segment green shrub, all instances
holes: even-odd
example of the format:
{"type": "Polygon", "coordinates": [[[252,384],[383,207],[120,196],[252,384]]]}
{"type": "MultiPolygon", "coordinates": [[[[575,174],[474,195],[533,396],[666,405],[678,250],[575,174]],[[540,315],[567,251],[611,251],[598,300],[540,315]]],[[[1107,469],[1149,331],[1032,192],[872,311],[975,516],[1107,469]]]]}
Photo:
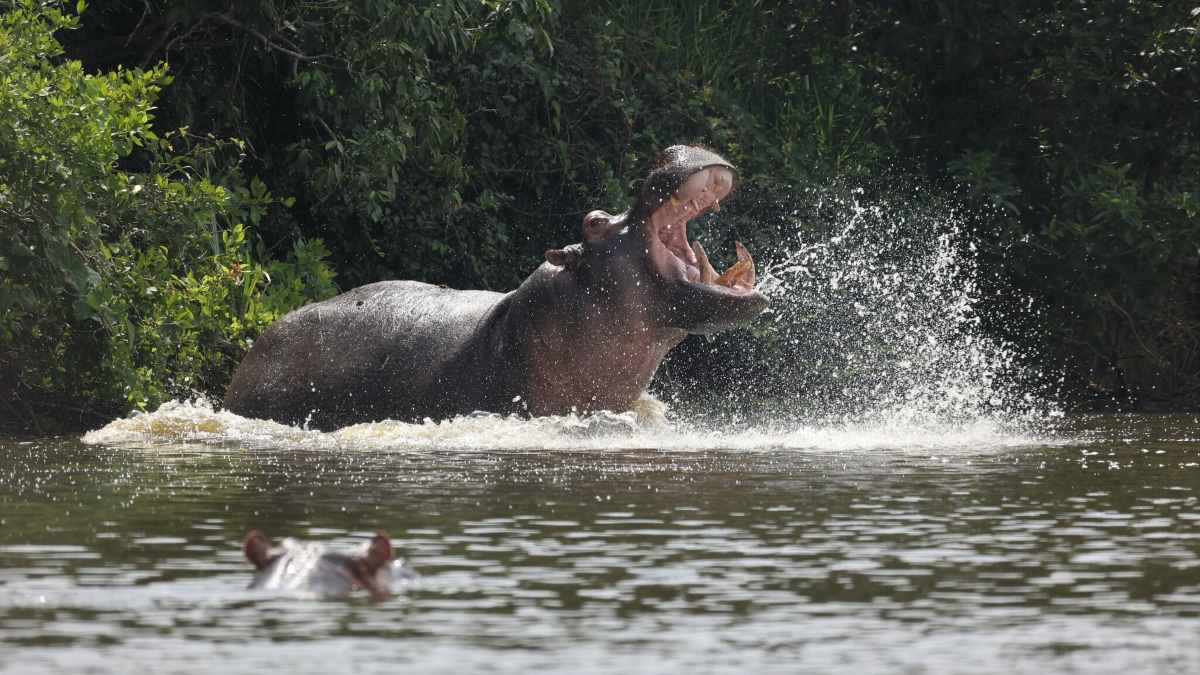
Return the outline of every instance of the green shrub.
{"type": "Polygon", "coordinates": [[[253,256],[244,219],[253,222],[269,209],[284,205],[257,179],[246,184],[235,164],[205,162],[232,144],[191,140],[185,130],[159,136],[151,128],[155,96],[171,81],[164,66],[90,74],[76,61],[66,60],[54,32],[75,29],[78,21],[55,7],[22,0],[0,18],[0,406],[6,407],[5,426],[37,425],[40,419],[71,417],[74,423],[93,423],[93,413],[116,414],[130,407],[145,408],[186,392],[218,394],[249,340],[284,310],[333,293],[332,274],[322,260],[328,254],[319,240],[300,241],[286,263],[253,256]],[[121,163],[135,160],[134,152],[148,168],[140,173],[120,169],[121,163]]]}
{"type": "Polygon", "coordinates": [[[192,393],[220,395],[233,370],[252,340],[278,317],[296,307],[334,294],[333,274],[323,262],[328,253],[320,240],[298,241],[287,261],[260,264],[251,256],[245,229],[240,223],[222,232],[219,253],[181,260],[173,256],[167,246],[135,247],[127,239],[101,248],[102,254],[111,264],[111,271],[87,300],[110,316],[110,347],[100,364],[107,387],[100,394],[109,400],[123,400],[136,409],[147,409],[171,398],[192,393]]]}

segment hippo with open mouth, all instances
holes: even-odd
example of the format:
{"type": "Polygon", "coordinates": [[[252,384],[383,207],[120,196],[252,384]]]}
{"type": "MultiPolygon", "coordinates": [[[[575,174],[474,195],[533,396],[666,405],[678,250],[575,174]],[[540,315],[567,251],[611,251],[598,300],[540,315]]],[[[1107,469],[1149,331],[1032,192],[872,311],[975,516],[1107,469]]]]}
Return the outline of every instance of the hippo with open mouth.
{"type": "Polygon", "coordinates": [[[233,376],[223,405],[239,415],[327,429],[368,421],[444,419],[477,411],[544,415],[601,410],[626,411],[644,392],[663,357],[689,333],[708,333],[744,324],[764,310],[768,301],[756,289],[755,267],[749,253],[738,243],[738,262],[723,274],[717,274],[700,243],[687,240],[687,222],[704,213],[717,210],[735,188],[735,167],[718,155],[704,148],[676,145],[661,154],[630,209],[618,216],[596,210],[583,217],[582,243],[546,251],[546,261],[510,293],[454,290],[413,281],[387,281],[366,285],[288,313],[257,339],[233,376]]]}
{"type": "Polygon", "coordinates": [[[409,579],[416,576],[397,561],[393,561],[393,548],[387,536],[380,533],[373,538],[362,553],[350,555],[327,551],[321,544],[304,543],[288,538],[275,547],[261,531],[251,530],[246,536],[243,546],[245,556],[258,570],[250,585],[251,589],[295,591],[327,597],[343,597],[358,589],[365,589],[373,599],[381,600],[390,596],[396,578],[409,579]]]}

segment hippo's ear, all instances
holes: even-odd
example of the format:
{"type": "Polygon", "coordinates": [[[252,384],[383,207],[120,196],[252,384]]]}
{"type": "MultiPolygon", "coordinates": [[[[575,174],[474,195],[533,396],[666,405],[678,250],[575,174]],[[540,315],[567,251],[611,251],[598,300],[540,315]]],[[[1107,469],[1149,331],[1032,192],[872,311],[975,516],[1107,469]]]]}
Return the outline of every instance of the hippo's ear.
{"type": "Polygon", "coordinates": [[[583,256],[583,250],[582,245],[576,244],[559,249],[550,249],[545,252],[545,259],[552,264],[570,269],[575,269],[579,264],[583,256]]]}
{"type": "Polygon", "coordinates": [[[365,555],[360,558],[352,559],[348,564],[348,570],[358,585],[366,589],[371,595],[374,600],[383,600],[390,596],[390,574],[381,580],[376,574],[392,559],[392,548],[389,538],[383,533],[379,531],[373,538],[365,555]]]}
{"type": "Polygon", "coordinates": [[[367,567],[372,573],[390,561],[393,556],[393,550],[389,539],[386,534],[379,532],[372,539],[364,558],[367,567]]]}
{"type": "Polygon", "coordinates": [[[269,540],[264,534],[257,530],[251,530],[246,536],[243,547],[245,556],[257,569],[264,569],[270,561],[270,551],[271,545],[269,540]]]}
{"type": "Polygon", "coordinates": [[[613,216],[607,212],[600,210],[594,210],[585,215],[582,226],[584,240],[588,242],[598,242],[608,238],[614,229],[613,216]]]}

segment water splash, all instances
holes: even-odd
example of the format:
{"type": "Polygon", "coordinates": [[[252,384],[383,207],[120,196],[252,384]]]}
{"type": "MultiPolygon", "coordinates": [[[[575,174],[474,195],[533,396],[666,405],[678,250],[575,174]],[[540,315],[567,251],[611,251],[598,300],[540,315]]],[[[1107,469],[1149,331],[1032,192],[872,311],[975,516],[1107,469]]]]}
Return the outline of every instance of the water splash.
{"type": "Polygon", "coordinates": [[[1014,433],[985,420],[935,432],[925,427],[863,423],[808,425],[766,425],[755,428],[716,430],[679,420],[672,422],[637,412],[552,416],[529,419],[481,413],[446,420],[415,423],[388,421],[359,424],[327,433],[242,417],[202,401],[172,401],[149,413],[137,413],[87,433],[82,440],[88,444],[121,447],[177,447],[190,445],[349,451],[427,452],[432,451],[662,451],[809,451],[833,452],[863,450],[937,451],[944,454],[1041,445],[1058,442],[1043,435],[1014,433]]]}
{"type": "Polygon", "coordinates": [[[982,275],[974,233],[987,215],[966,209],[957,199],[885,176],[877,180],[838,181],[792,192],[783,207],[772,197],[761,199],[752,221],[738,230],[769,236],[769,243],[755,242],[754,250],[774,250],[762,272],[760,285],[773,305],[746,333],[725,334],[705,342],[694,339],[666,364],[660,392],[676,410],[719,427],[849,427],[937,434],[984,426],[1018,433],[1051,433],[1063,415],[1053,396],[1044,394],[1052,377],[1036,352],[1036,305],[1002,289],[998,277],[982,275]],[[1002,294],[1006,316],[999,318],[1000,305],[988,302],[988,322],[982,312],[984,293],[993,299],[1002,294]],[[995,335],[997,318],[1015,342],[995,335]]]}
{"type": "MultiPolygon", "coordinates": [[[[761,339],[770,340],[770,366],[761,374],[755,389],[772,393],[758,416],[784,423],[803,421],[819,424],[865,424],[879,427],[924,428],[933,431],[984,425],[1023,430],[1042,428],[1063,414],[1049,398],[1032,393],[1030,383],[1046,378],[1029,364],[1036,360],[1020,346],[986,333],[979,310],[981,294],[977,247],[970,235],[971,214],[945,197],[916,190],[869,195],[864,188],[821,189],[808,192],[806,204],[791,211],[779,226],[784,253],[766,267],[762,284],[772,301],[772,329],[761,339]]],[[[1028,325],[1027,317],[1012,318],[1028,325]]]]}

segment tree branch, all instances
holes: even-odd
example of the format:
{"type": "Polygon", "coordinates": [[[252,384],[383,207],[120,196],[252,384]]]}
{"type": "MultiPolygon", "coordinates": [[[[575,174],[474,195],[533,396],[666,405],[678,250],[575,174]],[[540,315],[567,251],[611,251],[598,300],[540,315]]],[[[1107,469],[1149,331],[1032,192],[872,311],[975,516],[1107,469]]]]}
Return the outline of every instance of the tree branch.
{"type": "Polygon", "coordinates": [[[142,27],[151,11],[149,0],[143,0],[144,10],[139,20],[125,42],[125,48],[128,49],[134,38],[142,27]]]}
{"type": "Polygon", "coordinates": [[[223,13],[211,13],[204,16],[217,19],[229,25],[240,29],[256,37],[267,48],[290,56],[298,60],[309,62],[316,62],[320,57],[316,56],[309,56],[290,48],[278,44],[256,29],[241,22],[223,13]]]}

